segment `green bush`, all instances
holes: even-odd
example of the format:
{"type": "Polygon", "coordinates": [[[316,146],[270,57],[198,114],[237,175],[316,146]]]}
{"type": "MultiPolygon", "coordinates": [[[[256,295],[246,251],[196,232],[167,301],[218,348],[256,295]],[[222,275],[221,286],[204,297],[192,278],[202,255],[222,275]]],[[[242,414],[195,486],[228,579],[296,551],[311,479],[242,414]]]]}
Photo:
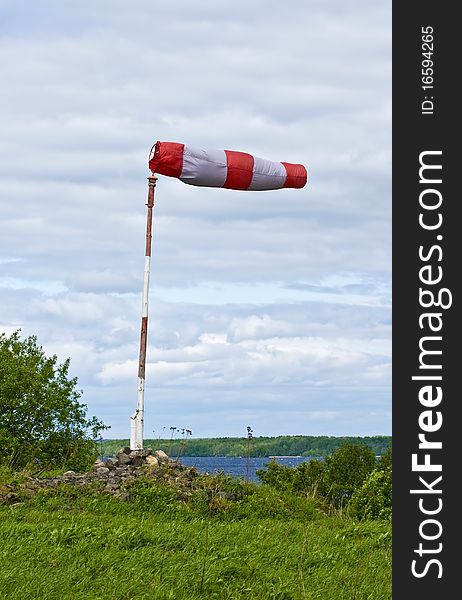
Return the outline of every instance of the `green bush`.
{"type": "Polygon", "coordinates": [[[348,504],[355,490],[360,487],[376,465],[376,461],[374,453],[369,449],[360,445],[346,444],[335,451],[325,459],[325,467],[322,480],[322,488],[321,493],[334,507],[338,508],[348,504]]]}
{"type": "Polygon", "coordinates": [[[390,445],[380,457],[378,463],[378,468],[382,470],[384,470],[387,468],[392,468],[392,449],[390,445]]]}
{"type": "Polygon", "coordinates": [[[278,489],[287,490],[292,488],[294,477],[294,469],[280,464],[274,459],[267,463],[264,469],[258,469],[256,473],[260,480],[265,484],[278,489]]]}
{"type": "Polygon", "coordinates": [[[97,448],[93,440],[106,426],[95,417],[88,419],[86,415],[87,406],[79,402],[82,393],[76,389],[78,379],[69,377],[69,358],[62,364],[58,364],[57,356],[47,357],[33,335],[21,341],[18,330],[9,337],[0,333],[0,444],[2,451],[0,461],[16,469],[35,464],[35,468],[65,467],[77,470],[84,470],[91,465],[97,454],[97,448]]]}
{"type": "MultiPolygon", "coordinates": [[[[368,448],[361,445],[351,444],[345,444],[323,460],[310,460],[292,468],[281,465],[274,460],[268,463],[265,469],[258,470],[257,474],[263,483],[278,490],[301,494],[315,498],[323,506],[328,505],[338,508],[347,505],[356,489],[361,487],[368,476],[377,465],[374,452],[368,448]]],[[[383,458],[383,465],[390,465],[391,453],[386,453],[383,458]]]]}
{"type": "Polygon", "coordinates": [[[355,490],[352,497],[350,506],[352,513],[360,519],[390,519],[392,514],[392,469],[390,467],[383,469],[377,468],[370,473],[361,487],[355,490]]]}
{"type": "Polygon", "coordinates": [[[313,495],[317,493],[318,489],[321,484],[325,467],[323,461],[313,460],[301,463],[293,468],[278,464],[275,460],[270,461],[265,468],[257,471],[258,476],[262,482],[275,488],[281,490],[304,493],[306,495],[313,495]]]}

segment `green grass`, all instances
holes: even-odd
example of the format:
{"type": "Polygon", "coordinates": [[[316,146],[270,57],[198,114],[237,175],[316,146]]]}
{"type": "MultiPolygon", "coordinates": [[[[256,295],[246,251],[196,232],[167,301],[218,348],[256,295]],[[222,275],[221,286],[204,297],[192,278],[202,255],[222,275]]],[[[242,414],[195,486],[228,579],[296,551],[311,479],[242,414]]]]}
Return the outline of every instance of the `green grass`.
{"type": "Polygon", "coordinates": [[[357,522],[346,517],[322,515],[315,511],[311,500],[301,499],[291,504],[286,497],[259,486],[262,491],[246,494],[244,500],[234,503],[220,498],[208,512],[200,502],[186,504],[173,499],[170,492],[156,490],[147,496],[142,486],[137,497],[131,502],[123,502],[100,494],[76,492],[64,486],[59,492],[40,492],[29,502],[0,507],[0,598],[12,600],[171,600],[229,600],[233,599],[294,600],[389,600],[391,596],[391,528],[389,523],[377,521],[357,522]]]}

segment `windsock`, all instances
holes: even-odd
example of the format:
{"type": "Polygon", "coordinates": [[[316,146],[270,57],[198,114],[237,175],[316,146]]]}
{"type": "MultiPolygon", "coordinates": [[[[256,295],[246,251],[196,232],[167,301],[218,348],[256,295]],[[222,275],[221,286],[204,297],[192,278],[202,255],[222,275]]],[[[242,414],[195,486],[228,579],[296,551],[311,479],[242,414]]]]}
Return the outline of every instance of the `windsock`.
{"type": "Polygon", "coordinates": [[[273,190],[285,188],[303,188],[307,181],[307,170],[303,165],[271,161],[253,156],[247,153],[229,150],[205,150],[173,142],[163,142],[157,141],[151,151],[149,159],[149,167],[152,172],[177,178],[185,183],[198,186],[217,187],[238,190],[273,190]]]}

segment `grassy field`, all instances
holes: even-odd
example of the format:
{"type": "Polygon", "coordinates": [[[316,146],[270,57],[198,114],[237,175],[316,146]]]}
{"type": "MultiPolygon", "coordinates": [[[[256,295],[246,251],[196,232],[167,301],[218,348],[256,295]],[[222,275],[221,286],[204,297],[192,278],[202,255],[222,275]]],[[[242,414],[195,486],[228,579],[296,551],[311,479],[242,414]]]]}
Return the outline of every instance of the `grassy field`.
{"type": "Polygon", "coordinates": [[[0,506],[0,598],[12,600],[171,600],[253,599],[272,600],[391,600],[391,527],[389,523],[377,521],[356,521],[344,516],[325,516],[315,509],[312,500],[298,498],[295,505],[285,497],[256,485],[260,491],[250,494],[246,505],[228,511],[226,499],[218,497],[215,511],[206,513],[200,505],[188,505],[159,488],[128,502],[100,494],[79,492],[65,487],[58,491],[42,491],[26,502],[0,506]]]}

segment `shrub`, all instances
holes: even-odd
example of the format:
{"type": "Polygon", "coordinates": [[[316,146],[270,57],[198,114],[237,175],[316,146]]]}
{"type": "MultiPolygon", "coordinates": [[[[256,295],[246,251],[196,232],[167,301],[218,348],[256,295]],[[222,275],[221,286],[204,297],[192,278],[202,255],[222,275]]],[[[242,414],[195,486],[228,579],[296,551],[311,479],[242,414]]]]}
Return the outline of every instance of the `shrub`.
{"type": "Polygon", "coordinates": [[[383,469],[377,468],[370,473],[361,487],[356,490],[353,494],[350,505],[352,513],[360,519],[368,518],[373,519],[390,519],[392,514],[392,469],[390,467],[383,469]]]}
{"type": "MultiPolygon", "coordinates": [[[[339,508],[348,503],[354,491],[363,484],[366,478],[376,465],[375,454],[368,448],[360,445],[346,444],[336,450],[323,461],[315,460],[304,462],[293,468],[280,465],[274,461],[268,463],[265,470],[258,470],[257,474],[263,483],[279,490],[299,493],[317,498],[323,504],[327,501],[332,507],[339,508]]],[[[383,461],[389,460],[387,455],[383,461]]]]}
{"type": "Polygon", "coordinates": [[[376,465],[376,461],[374,453],[366,447],[358,445],[346,444],[335,451],[325,459],[325,467],[322,482],[322,493],[328,501],[332,503],[334,507],[341,507],[348,503],[355,489],[361,487],[367,477],[376,465]]]}
{"type": "Polygon", "coordinates": [[[273,458],[269,463],[266,464],[264,469],[257,470],[257,475],[264,484],[280,489],[287,490],[292,488],[294,477],[294,469],[280,464],[273,458]]]}
{"type": "Polygon", "coordinates": [[[380,457],[380,458],[378,462],[378,467],[379,469],[384,470],[388,468],[392,469],[392,449],[390,445],[380,457]]]}
{"type": "Polygon", "coordinates": [[[325,467],[323,462],[314,459],[302,463],[292,468],[278,464],[274,459],[266,465],[266,469],[261,469],[257,471],[257,475],[263,483],[271,486],[277,489],[303,493],[306,495],[313,495],[317,493],[321,484],[325,467]]]}
{"type": "Polygon", "coordinates": [[[76,389],[77,379],[69,377],[69,358],[62,364],[58,364],[56,355],[47,358],[34,335],[21,341],[18,330],[9,337],[0,333],[0,445],[2,449],[3,462],[17,469],[35,462],[43,468],[66,466],[75,470],[85,470],[93,461],[97,454],[96,446],[92,439],[106,428],[103,423],[94,417],[88,419],[86,415],[86,405],[80,403],[81,392],[76,389]]]}

